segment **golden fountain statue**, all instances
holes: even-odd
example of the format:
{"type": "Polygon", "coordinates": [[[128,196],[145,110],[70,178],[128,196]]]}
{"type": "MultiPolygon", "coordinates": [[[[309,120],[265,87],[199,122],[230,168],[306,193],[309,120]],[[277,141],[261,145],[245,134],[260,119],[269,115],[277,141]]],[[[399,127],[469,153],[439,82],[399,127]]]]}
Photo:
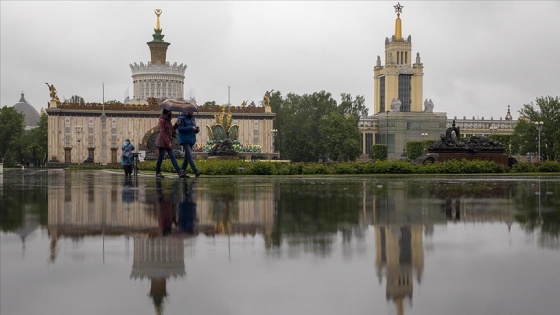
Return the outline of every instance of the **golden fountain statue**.
{"type": "Polygon", "coordinates": [[[214,114],[215,122],[212,126],[206,125],[207,130],[208,132],[209,140],[224,140],[229,137],[229,139],[234,140],[238,140],[238,133],[239,127],[235,124],[232,125],[232,114],[226,114],[226,105],[222,105],[222,110],[220,114],[214,114]]]}

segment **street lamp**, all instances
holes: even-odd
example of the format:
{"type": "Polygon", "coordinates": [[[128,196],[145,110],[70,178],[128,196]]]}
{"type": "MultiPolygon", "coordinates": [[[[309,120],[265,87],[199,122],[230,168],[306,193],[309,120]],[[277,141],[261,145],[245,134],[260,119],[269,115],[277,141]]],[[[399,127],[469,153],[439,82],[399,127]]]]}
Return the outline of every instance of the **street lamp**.
{"type": "Polygon", "coordinates": [[[103,103],[101,119],[102,125],[102,135],[101,139],[102,151],[102,165],[107,165],[107,147],[106,140],[107,136],[106,125],[106,121],[107,117],[104,110],[104,82],[102,82],[102,101],[103,103]]]}
{"type": "Polygon", "coordinates": [[[389,146],[388,135],[389,126],[388,121],[388,116],[390,111],[388,111],[390,110],[386,111],[386,138],[386,143],[387,147],[389,146]]]}
{"type": "Polygon", "coordinates": [[[77,133],[76,139],[78,143],[78,164],[81,164],[82,159],[81,158],[81,153],[82,147],[81,143],[83,130],[83,126],[81,125],[77,125],[76,127],[75,125],[75,129],[76,135],[77,133]]]}
{"type": "Polygon", "coordinates": [[[273,152],[276,153],[277,151],[277,138],[276,140],[278,130],[276,129],[272,129],[271,131],[273,135],[273,152]]]}
{"type": "Polygon", "coordinates": [[[536,121],[534,123],[538,132],[538,149],[539,163],[541,160],[541,133],[543,126],[543,122],[541,121],[536,121]]]}
{"type": "Polygon", "coordinates": [[[105,105],[104,98],[104,82],[102,82],[102,115],[105,115],[104,106],[105,105]]]}

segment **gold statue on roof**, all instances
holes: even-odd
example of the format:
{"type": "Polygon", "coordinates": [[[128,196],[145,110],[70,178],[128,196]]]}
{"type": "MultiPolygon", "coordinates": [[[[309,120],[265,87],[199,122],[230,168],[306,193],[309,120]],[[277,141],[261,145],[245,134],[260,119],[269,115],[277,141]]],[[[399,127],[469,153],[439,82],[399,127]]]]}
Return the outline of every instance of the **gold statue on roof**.
{"type": "Polygon", "coordinates": [[[156,26],[156,28],[154,29],[159,30],[160,28],[160,15],[162,14],[162,10],[158,8],[154,10],[155,13],[157,17],[156,26]]]}
{"type": "Polygon", "coordinates": [[[46,83],[49,88],[49,89],[51,100],[52,101],[56,102],[59,106],[60,102],[59,97],[57,95],[57,91],[53,84],[46,83]]]}

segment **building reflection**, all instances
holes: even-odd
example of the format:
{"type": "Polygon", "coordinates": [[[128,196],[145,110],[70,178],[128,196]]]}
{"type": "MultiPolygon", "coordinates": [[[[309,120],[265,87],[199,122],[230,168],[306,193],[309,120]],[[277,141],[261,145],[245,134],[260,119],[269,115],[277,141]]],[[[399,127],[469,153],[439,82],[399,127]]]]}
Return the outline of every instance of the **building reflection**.
{"type": "MultiPolygon", "coordinates": [[[[404,314],[407,307],[411,309],[415,285],[420,286],[425,275],[425,239],[431,237],[437,225],[502,223],[497,226],[508,233],[520,212],[533,209],[522,201],[534,203],[531,183],[439,180],[377,180],[367,179],[351,182],[342,190],[321,179],[285,183],[281,181],[267,180],[241,184],[238,179],[221,178],[216,180],[184,179],[166,179],[160,182],[153,179],[127,182],[120,176],[98,185],[93,173],[62,172],[49,178],[48,229],[51,240],[51,261],[56,260],[56,245],[59,238],[81,238],[89,236],[110,235],[132,236],[134,243],[133,279],[151,279],[151,293],[157,313],[163,310],[167,279],[185,277],[184,253],[185,239],[202,234],[207,237],[230,235],[262,237],[266,249],[280,249],[285,243],[290,255],[311,250],[318,255],[329,255],[341,236],[343,247],[351,243],[353,238],[364,238],[364,231],[373,230],[375,253],[374,267],[380,284],[385,282],[386,299],[396,308],[397,314],[404,314]],[[170,201],[175,212],[163,219],[160,204],[162,200],[170,201]],[[171,233],[163,233],[161,222],[173,223],[171,233]]],[[[542,198],[543,209],[552,202],[542,198]]]]}
{"type": "Polygon", "coordinates": [[[486,223],[501,222],[510,230],[514,219],[514,200],[510,197],[512,187],[501,185],[490,187],[486,184],[481,185],[444,182],[423,186],[407,181],[393,181],[380,185],[364,186],[363,201],[363,213],[365,220],[373,225],[375,241],[375,265],[379,283],[386,279],[386,298],[394,304],[397,314],[405,314],[406,302],[412,309],[413,289],[414,283],[421,285],[424,268],[424,236],[430,237],[434,232],[434,226],[460,223],[486,223]]]}
{"type": "Polygon", "coordinates": [[[253,235],[262,235],[269,247],[274,218],[273,184],[265,184],[257,189],[249,186],[243,187],[227,182],[218,185],[204,184],[197,190],[193,179],[164,181],[164,187],[155,187],[154,181],[131,181],[117,176],[105,184],[96,184],[97,179],[92,173],[68,172],[60,172],[49,177],[48,194],[48,232],[51,239],[51,262],[56,259],[57,241],[62,237],[77,239],[89,236],[111,236],[145,234],[150,235],[160,235],[162,213],[153,208],[158,200],[158,190],[170,191],[174,197],[173,220],[175,224],[173,231],[179,232],[181,227],[178,223],[185,223],[185,220],[191,220],[191,225],[196,226],[196,231],[209,236],[228,234],[253,235]],[[190,195],[182,193],[188,190],[190,195]]]}
{"type": "Polygon", "coordinates": [[[130,279],[139,280],[149,279],[150,283],[150,288],[149,295],[152,299],[156,314],[163,314],[164,306],[164,301],[167,295],[167,279],[184,277],[186,273],[184,259],[184,244],[182,238],[166,237],[160,236],[156,237],[138,236],[133,238],[134,242],[134,259],[130,279]]]}

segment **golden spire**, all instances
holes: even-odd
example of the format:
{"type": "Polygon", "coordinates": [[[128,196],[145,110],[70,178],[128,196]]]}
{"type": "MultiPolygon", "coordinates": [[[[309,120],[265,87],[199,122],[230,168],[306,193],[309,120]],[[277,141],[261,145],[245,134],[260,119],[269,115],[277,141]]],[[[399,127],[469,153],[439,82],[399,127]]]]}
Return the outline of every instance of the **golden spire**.
{"type": "Polygon", "coordinates": [[[402,40],[402,35],[401,22],[400,15],[404,6],[400,5],[400,2],[394,6],[397,17],[395,27],[395,40],[400,41],[402,40]]]}
{"type": "Polygon", "coordinates": [[[158,8],[154,10],[155,13],[157,17],[156,25],[155,29],[158,30],[162,29],[160,27],[160,15],[162,14],[162,10],[158,8]]]}

